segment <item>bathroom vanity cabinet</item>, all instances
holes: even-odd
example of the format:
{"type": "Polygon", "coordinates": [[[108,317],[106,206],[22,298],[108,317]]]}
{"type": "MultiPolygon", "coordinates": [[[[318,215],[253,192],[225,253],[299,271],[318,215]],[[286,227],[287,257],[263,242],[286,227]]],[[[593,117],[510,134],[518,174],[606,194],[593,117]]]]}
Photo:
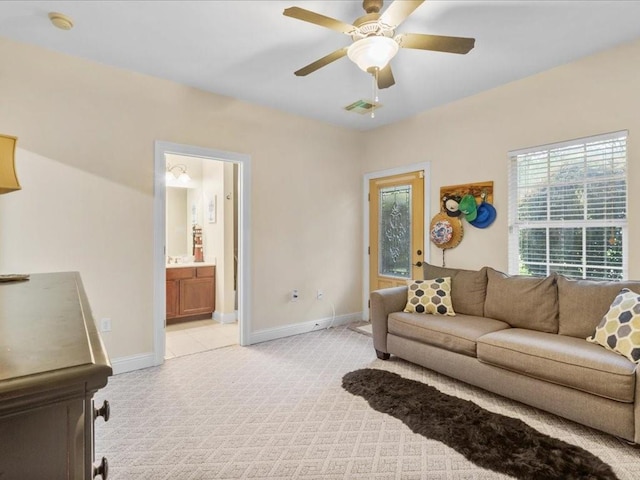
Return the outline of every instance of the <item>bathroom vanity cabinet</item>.
{"type": "Polygon", "coordinates": [[[172,266],[166,268],[166,316],[168,324],[197,319],[210,318],[215,309],[215,265],[189,266],[172,266]]]}
{"type": "Polygon", "coordinates": [[[112,369],[96,328],[79,273],[60,273],[35,274],[25,281],[0,283],[0,478],[4,480],[44,479],[67,480],[87,480],[100,477],[106,480],[108,476],[108,462],[104,456],[99,464],[94,464],[94,424],[109,419],[109,406],[106,400],[100,409],[94,409],[93,395],[106,385],[112,369]]]}

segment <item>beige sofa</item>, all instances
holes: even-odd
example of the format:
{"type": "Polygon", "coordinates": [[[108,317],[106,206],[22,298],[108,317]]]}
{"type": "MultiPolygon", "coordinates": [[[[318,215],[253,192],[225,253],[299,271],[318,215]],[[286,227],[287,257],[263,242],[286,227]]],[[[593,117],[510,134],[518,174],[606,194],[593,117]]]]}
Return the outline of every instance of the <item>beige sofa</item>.
{"type": "Polygon", "coordinates": [[[606,282],[583,280],[571,280],[559,275],[544,277],[509,276],[486,267],[478,271],[443,268],[425,264],[424,279],[450,277],[452,305],[456,316],[446,316],[403,312],[407,301],[407,287],[397,287],[371,292],[371,318],[374,346],[379,358],[388,359],[391,354],[454,378],[636,443],[640,443],[640,384],[636,365],[625,357],[586,340],[609,309],[611,303],[624,286],[640,294],[640,282],[606,282]]]}

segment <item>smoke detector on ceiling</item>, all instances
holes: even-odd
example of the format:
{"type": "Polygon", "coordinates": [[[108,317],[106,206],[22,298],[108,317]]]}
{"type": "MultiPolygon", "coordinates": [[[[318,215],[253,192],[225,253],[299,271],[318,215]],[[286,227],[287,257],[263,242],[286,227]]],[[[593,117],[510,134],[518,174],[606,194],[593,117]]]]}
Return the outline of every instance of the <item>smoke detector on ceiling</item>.
{"type": "Polygon", "coordinates": [[[71,18],[61,13],[55,12],[49,12],[48,16],[53,25],[60,29],[65,30],[70,30],[73,26],[73,22],[71,18]]]}

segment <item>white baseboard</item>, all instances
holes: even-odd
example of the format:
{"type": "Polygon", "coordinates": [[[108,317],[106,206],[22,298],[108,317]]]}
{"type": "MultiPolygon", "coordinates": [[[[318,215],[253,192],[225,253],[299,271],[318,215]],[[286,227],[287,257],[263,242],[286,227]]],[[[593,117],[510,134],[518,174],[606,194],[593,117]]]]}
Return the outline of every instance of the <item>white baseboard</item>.
{"type": "Polygon", "coordinates": [[[112,367],[114,375],[130,372],[136,370],[147,368],[155,366],[153,352],[139,354],[127,357],[116,358],[111,360],[112,367]]]}
{"type": "Polygon", "coordinates": [[[237,311],[232,312],[230,313],[222,314],[217,311],[213,313],[213,320],[214,320],[222,324],[227,324],[236,322],[237,318],[237,311]]]}
{"type": "Polygon", "coordinates": [[[309,332],[322,329],[331,326],[336,326],[348,324],[357,321],[362,320],[362,311],[353,313],[336,316],[332,322],[332,317],[325,318],[279,327],[266,329],[253,332],[250,335],[249,344],[254,344],[309,332]]]}
{"type": "MultiPolygon", "coordinates": [[[[362,311],[353,313],[335,316],[335,319],[328,317],[301,323],[257,331],[250,334],[248,345],[254,344],[318,330],[332,326],[339,326],[362,320],[362,311]]],[[[151,367],[156,366],[153,352],[149,352],[111,360],[114,375],[125,373],[151,367]]]]}

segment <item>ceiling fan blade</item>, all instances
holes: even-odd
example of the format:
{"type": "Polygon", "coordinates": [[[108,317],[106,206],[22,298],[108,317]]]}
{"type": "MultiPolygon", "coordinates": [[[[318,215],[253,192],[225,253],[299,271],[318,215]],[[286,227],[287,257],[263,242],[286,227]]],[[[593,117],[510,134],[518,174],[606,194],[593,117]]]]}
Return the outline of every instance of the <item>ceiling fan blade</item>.
{"type": "Polygon", "coordinates": [[[475,38],[455,37],[434,35],[422,34],[416,34],[409,33],[405,34],[398,34],[395,38],[401,48],[419,49],[461,54],[465,54],[474,48],[475,38]]]}
{"type": "Polygon", "coordinates": [[[377,81],[379,89],[384,89],[390,87],[395,84],[394,78],[390,64],[386,64],[388,65],[378,72],[378,81],[377,81]]]}
{"type": "Polygon", "coordinates": [[[284,10],[283,14],[287,16],[311,23],[321,26],[343,33],[348,34],[354,31],[356,27],[333,18],[329,17],[304,9],[297,7],[291,7],[284,10]]]}
{"type": "Polygon", "coordinates": [[[394,28],[401,24],[416,9],[425,1],[423,0],[395,0],[384,12],[379,20],[385,24],[394,27],[394,28]]]}
{"type": "Polygon", "coordinates": [[[308,65],[293,73],[297,76],[305,76],[345,56],[347,52],[348,47],[344,47],[331,53],[308,65]]]}

